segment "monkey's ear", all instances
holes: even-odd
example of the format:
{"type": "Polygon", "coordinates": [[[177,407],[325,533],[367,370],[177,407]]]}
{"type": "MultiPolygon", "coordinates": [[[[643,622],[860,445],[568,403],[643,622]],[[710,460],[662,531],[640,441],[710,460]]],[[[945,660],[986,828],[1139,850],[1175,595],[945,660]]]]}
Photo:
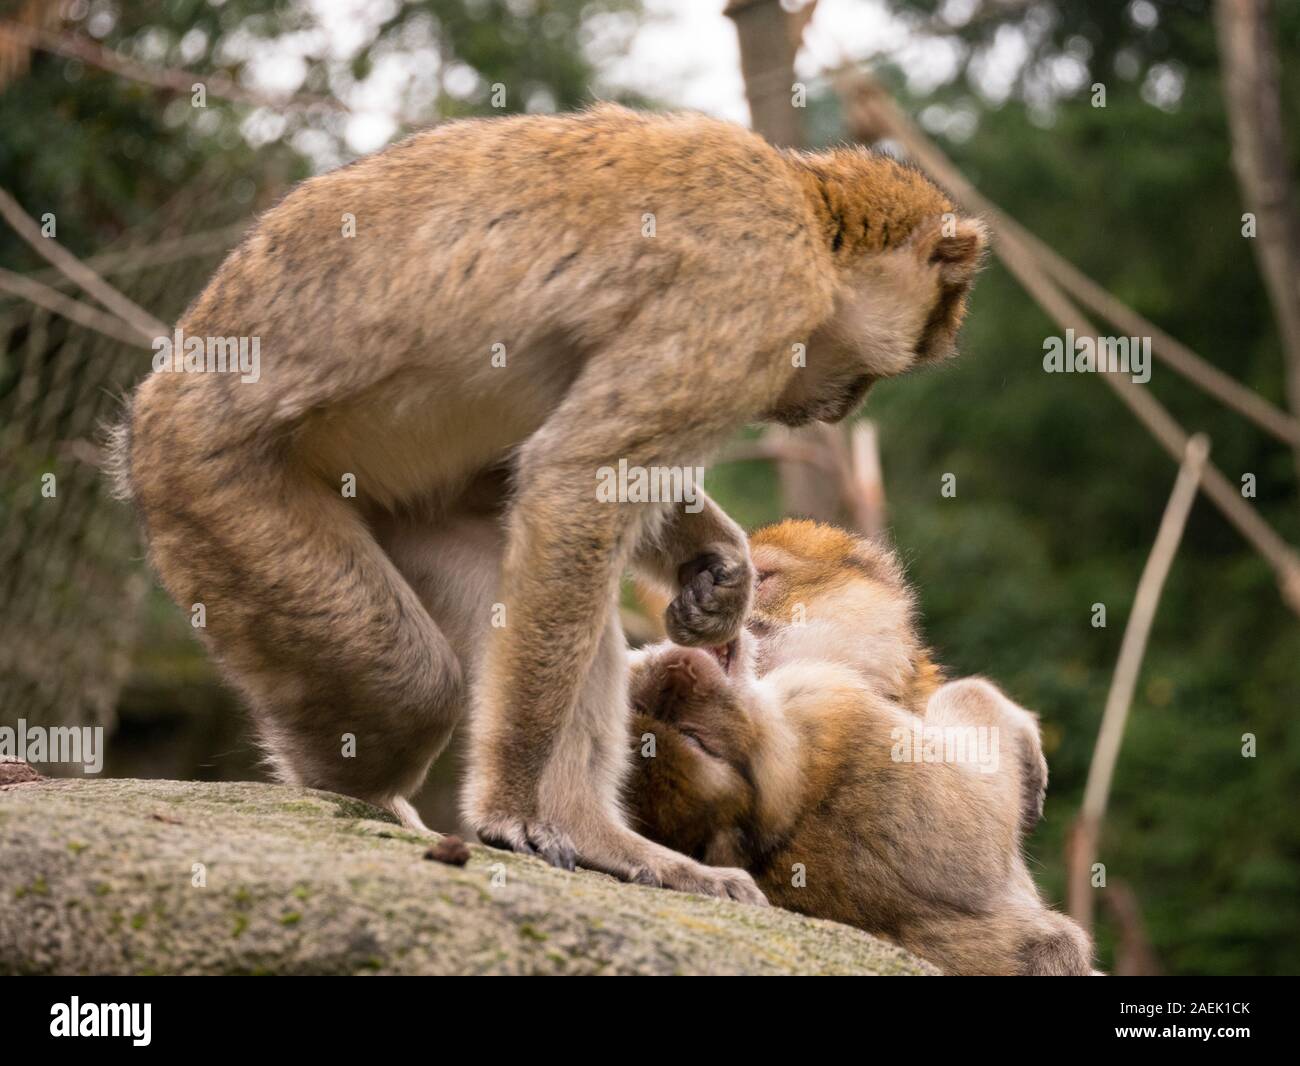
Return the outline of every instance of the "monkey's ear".
{"type": "Polygon", "coordinates": [[[941,217],[929,245],[928,261],[932,265],[939,266],[943,283],[953,285],[969,283],[980,268],[989,242],[989,229],[980,219],[972,217],[955,217],[950,214],[941,217]]]}

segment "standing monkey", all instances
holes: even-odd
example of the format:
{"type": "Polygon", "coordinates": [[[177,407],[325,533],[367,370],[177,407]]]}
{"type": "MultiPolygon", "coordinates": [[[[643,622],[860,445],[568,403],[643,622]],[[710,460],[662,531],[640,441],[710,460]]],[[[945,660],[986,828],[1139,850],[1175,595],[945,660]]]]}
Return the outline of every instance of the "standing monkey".
{"type": "Polygon", "coordinates": [[[207,641],[248,698],[266,751],[283,779],[365,798],[420,826],[409,802],[469,701],[472,756],[463,807],[484,841],[644,882],[755,901],[762,899],[745,873],[707,868],[631,832],[617,807],[625,759],[625,648],[615,609],[619,576],[630,563],[673,588],[669,632],[684,645],[723,645],[736,636],[749,604],[752,569],[742,531],[705,497],[699,509],[598,500],[600,468],[697,468],[736,428],[755,420],[838,420],[855,408],[872,382],[950,352],[986,237],[919,173],[861,150],[782,154],[742,128],[695,115],[651,116],[605,105],[577,115],[451,122],[299,186],[261,219],[178,323],[186,337],[259,337],[261,377],[158,371],[139,386],[116,444],[118,472],[141,512],[156,572],[180,605],[205,604],[207,641]],[[419,596],[402,570],[421,573],[419,596]]]}

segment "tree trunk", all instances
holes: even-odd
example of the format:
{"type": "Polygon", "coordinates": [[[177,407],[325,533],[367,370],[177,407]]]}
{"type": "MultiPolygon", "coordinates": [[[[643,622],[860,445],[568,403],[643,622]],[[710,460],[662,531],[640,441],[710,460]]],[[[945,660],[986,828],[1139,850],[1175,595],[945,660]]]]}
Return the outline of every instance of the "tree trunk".
{"type": "Polygon", "coordinates": [[[793,16],[784,9],[778,0],[730,0],[724,13],[736,23],[741,53],[741,65],[753,128],[773,144],[782,147],[802,147],[806,143],[800,110],[793,106],[794,59],[798,49],[798,35],[792,31],[793,26],[802,24],[802,16],[793,16]]]}
{"type": "MultiPolygon", "coordinates": [[[[802,147],[806,144],[801,110],[793,105],[794,63],[803,27],[811,14],[810,5],[794,15],[786,11],[778,0],[729,0],[724,13],[736,23],[741,55],[741,64],[753,129],[775,146],[802,147]]],[[[797,461],[781,460],[777,464],[784,513],[830,522],[842,521],[845,512],[838,486],[832,478],[797,461]]],[[[791,441],[811,447],[820,447],[822,439],[814,427],[793,431],[778,427],[769,427],[766,438],[779,444],[791,441]]]]}
{"type": "MultiPolygon", "coordinates": [[[[1215,14],[1221,56],[1223,88],[1232,142],[1232,159],[1246,208],[1255,215],[1257,230],[1252,246],[1274,310],[1285,356],[1288,403],[1293,414],[1300,415],[1300,222],[1286,150],[1280,102],[1278,61],[1272,31],[1272,9],[1269,0],[1217,0],[1215,14]]],[[[1296,450],[1297,470],[1300,474],[1300,446],[1296,450]]]]}

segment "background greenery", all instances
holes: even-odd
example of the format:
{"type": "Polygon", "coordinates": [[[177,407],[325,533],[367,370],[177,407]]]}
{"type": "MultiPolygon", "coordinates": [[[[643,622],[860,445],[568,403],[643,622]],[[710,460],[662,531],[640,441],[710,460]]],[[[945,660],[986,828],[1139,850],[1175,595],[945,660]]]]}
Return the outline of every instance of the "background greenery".
{"type": "MultiPolygon", "coordinates": [[[[1061,900],[1063,835],[1078,804],[1124,621],[1174,475],[1173,465],[1099,381],[1041,371],[1042,339],[1056,330],[996,264],[978,284],[960,359],[937,371],[880,386],[867,407],[880,432],[891,527],[921,592],[928,634],[953,673],[985,673],[1042,715],[1053,777],[1046,818],[1031,844],[1041,885],[1061,900]],[[1109,627],[1092,628],[1092,604],[1106,604],[1109,627]],[[939,495],[946,472],[957,475],[956,498],[939,495]]],[[[1244,209],[1232,175],[1212,23],[1206,2],[1156,3],[1154,24],[1135,4],[1048,0],[944,32],[960,58],[950,78],[920,95],[886,59],[883,74],[964,171],[994,201],[1132,306],[1274,402],[1283,404],[1281,349],[1240,218],[1244,209]],[[1007,23],[1025,30],[1031,52],[1014,84],[991,96],[980,75],[982,58],[1007,23]],[[1090,86],[1105,83],[1107,107],[1091,107],[1090,86]]],[[[1169,973],[1300,973],[1300,732],[1300,626],[1282,604],[1269,571],[1204,499],[1197,505],[1162,601],[1116,776],[1102,854],[1109,876],[1132,887],[1161,966],[1169,973]],[[1241,735],[1258,737],[1258,758],[1241,758],[1241,735]]],[[[57,211],[63,243],[87,255],[130,232],[196,176],[252,210],[262,193],[309,172],[303,129],[322,132],[344,156],[341,119],[306,114],[255,148],[239,131],[250,109],[214,102],[202,128],[169,106],[171,96],[60,58],[37,53],[30,73],[0,91],[0,183],[23,203],[57,211]]],[[[397,5],[371,44],[346,62],[312,61],[304,89],[344,93],[389,48],[433,47],[475,72],[477,89],[458,95],[414,92],[405,107],[426,117],[487,111],[487,85],[527,86],[512,103],[573,108],[601,89],[588,46],[593,19],[633,28],[637,4],[620,0],[432,1],[397,5]]],[[[172,606],[155,594],[121,711],[112,772],[228,778],[257,773],[241,720],[172,606]]],[[[247,30],[268,38],[299,32],[308,18],[298,6],[252,0],[83,5],[77,31],[106,11],[104,43],[131,51],[149,34],[162,62],[209,70],[224,36],[247,30]],[[181,40],[200,26],[205,47],[181,52],[181,40]]],[[[1260,509],[1292,544],[1300,542],[1300,506],[1291,454],[1156,365],[1149,387],[1187,427],[1205,429],[1228,479],[1256,474],[1260,509]]],[[[748,526],[780,516],[772,470],[758,463],[719,467],[709,482],[723,503],[748,526]]],[[[1300,4],[1277,4],[1290,150],[1300,145],[1300,4]]],[[[839,136],[838,107],[820,88],[809,111],[817,140],[839,136]]],[[[424,808],[447,825],[452,766],[441,766],[424,808]]],[[[0,229],[0,264],[24,271],[39,265],[6,229],[0,229]]],[[[921,24],[938,5],[899,2],[892,7],[921,24]]],[[[1114,948],[1104,914],[1100,931],[1104,963],[1114,948]]],[[[13,366],[0,366],[0,394],[13,384],[13,366]]]]}

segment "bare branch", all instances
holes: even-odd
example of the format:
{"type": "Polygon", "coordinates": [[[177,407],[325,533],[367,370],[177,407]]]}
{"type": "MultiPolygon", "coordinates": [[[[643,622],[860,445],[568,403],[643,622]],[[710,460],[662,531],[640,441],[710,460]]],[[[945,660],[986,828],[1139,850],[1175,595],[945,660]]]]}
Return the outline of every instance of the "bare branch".
{"type": "Polygon", "coordinates": [[[1090,767],[1078,824],[1069,887],[1069,908],[1072,916],[1089,932],[1092,926],[1093,902],[1090,878],[1115,768],[1133,696],[1160,597],[1179,544],[1203,473],[1209,450],[1208,439],[1199,434],[1188,440],[1179,472],[1138,585],[1134,603],[1123,634],[1120,653],[1108,695],[1090,767]]]}
{"type": "MultiPolygon", "coordinates": [[[[174,262],[229,251],[248,229],[250,223],[246,220],[228,227],[200,232],[114,252],[104,252],[85,257],[82,261],[84,265],[102,274],[131,273],[174,262]]],[[[52,269],[29,274],[31,279],[56,287],[69,284],[70,280],[58,270],[52,269]]]]}
{"type": "Polygon", "coordinates": [[[225,74],[214,72],[207,74],[146,65],[79,35],[49,31],[9,20],[0,20],[0,35],[35,48],[77,60],[133,81],[185,95],[192,94],[195,84],[201,84],[212,96],[238,103],[281,110],[317,106],[335,110],[347,110],[336,98],[314,94],[301,93],[288,97],[276,97],[243,88],[225,74]]]}
{"type": "Polygon", "coordinates": [[[822,448],[808,442],[786,437],[778,439],[766,434],[761,440],[743,442],[730,447],[714,461],[714,465],[726,463],[762,460],[807,465],[832,474],[838,474],[838,467],[834,461],[822,448]]]}
{"type": "Polygon", "coordinates": [[[166,326],[113,287],[54,240],[43,236],[37,224],[8,192],[0,187],[0,213],[17,233],[43,257],[124,322],[140,332],[146,341],[170,333],[166,326]]]}
{"type": "Polygon", "coordinates": [[[885,532],[887,512],[876,425],[869,420],[864,419],[854,423],[850,430],[849,457],[846,473],[845,495],[857,529],[868,537],[879,538],[885,532]]]}
{"type": "Polygon", "coordinates": [[[1159,976],[1162,970],[1144,923],[1136,895],[1126,881],[1114,877],[1108,883],[1106,893],[1102,898],[1116,929],[1115,963],[1111,972],[1116,976],[1159,976]]]}
{"type": "Polygon", "coordinates": [[[81,302],[57,290],[19,274],[0,268],[0,291],[21,298],[83,326],[135,347],[150,348],[149,339],[141,336],[137,331],[118,317],[81,302]]]}

